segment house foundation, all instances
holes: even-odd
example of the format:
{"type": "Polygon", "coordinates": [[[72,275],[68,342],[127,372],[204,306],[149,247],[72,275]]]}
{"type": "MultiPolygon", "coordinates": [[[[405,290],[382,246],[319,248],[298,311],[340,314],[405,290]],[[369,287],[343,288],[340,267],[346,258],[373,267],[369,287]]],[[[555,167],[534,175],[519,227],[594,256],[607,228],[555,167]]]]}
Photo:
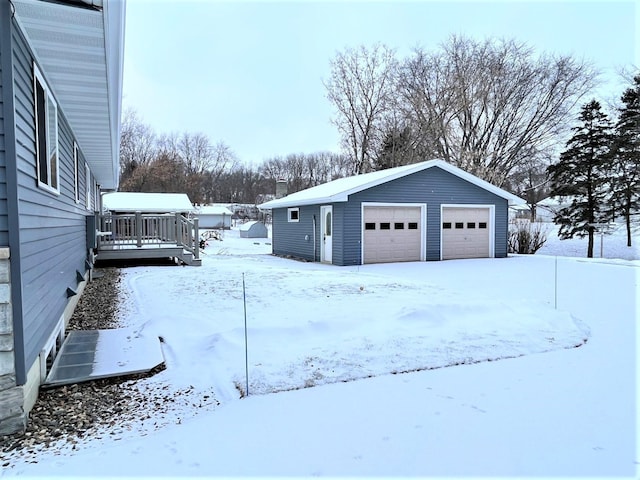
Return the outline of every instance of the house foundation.
{"type": "Polygon", "coordinates": [[[9,254],[9,248],[0,248],[0,436],[25,430],[27,417],[24,407],[24,388],[16,384],[13,325],[11,298],[11,292],[9,254]]]}

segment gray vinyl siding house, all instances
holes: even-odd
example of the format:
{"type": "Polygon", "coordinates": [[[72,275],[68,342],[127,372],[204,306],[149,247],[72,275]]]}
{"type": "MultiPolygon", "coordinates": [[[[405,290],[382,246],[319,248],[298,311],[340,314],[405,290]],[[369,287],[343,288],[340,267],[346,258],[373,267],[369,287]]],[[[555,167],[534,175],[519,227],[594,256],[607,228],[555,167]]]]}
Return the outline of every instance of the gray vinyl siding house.
{"type": "Polygon", "coordinates": [[[117,189],[124,6],[122,2],[51,2],[40,0],[0,0],[0,435],[23,430],[50,363],[64,337],[64,331],[89,276],[93,258],[87,234],[100,202],[100,191],[117,189]],[[108,29],[107,15],[112,23],[108,29]]]}
{"type": "Polygon", "coordinates": [[[272,242],[273,254],[343,266],[400,261],[429,261],[458,258],[507,257],[508,205],[524,203],[521,199],[441,160],[433,160],[415,164],[338,180],[262,204],[259,208],[272,211],[272,242]]]}

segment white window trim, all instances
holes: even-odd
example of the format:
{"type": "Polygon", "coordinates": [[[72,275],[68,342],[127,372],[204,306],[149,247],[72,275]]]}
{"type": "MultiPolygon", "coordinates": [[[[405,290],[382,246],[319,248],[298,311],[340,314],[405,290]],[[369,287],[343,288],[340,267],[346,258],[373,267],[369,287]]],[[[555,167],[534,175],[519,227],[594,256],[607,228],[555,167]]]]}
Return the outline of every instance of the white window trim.
{"type": "Polygon", "coordinates": [[[287,219],[289,223],[298,223],[300,219],[300,211],[299,207],[294,207],[292,208],[288,208],[287,211],[287,219]],[[292,214],[293,212],[297,212],[297,218],[293,219],[292,214]]]}
{"type": "Polygon", "coordinates": [[[91,173],[88,164],[85,163],[85,206],[87,210],[90,210],[91,206],[91,173]]]}
{"type": "Polygon", "coordinates": [[[74,187],[75,203],[78,204],[80,203],[80,182],[79,178],[80,174],[79,166],[78,151],[78,145],[74,140],[73,147],[74,173],[74,187]]]}
{"type": "Polygon", "coordinates": [[[34,86],[34,109],[35,131],[36,163],[36,175],[38,186],[44,190],[57,195],[60,195],[60,165],[58,135],[57,104],[44,77],[34,61],[33,65],[34,77],[33,88],[34,86]],[[39,135],[38,117],[39,117],[37,97],[37,86],[38,82],[46,94],[45,110],[44,114],[46,119],[46,133],[47,137],[45,142],[46,146],[47,164],[47,176],[51,184],[41,181],[40,176],[40,158],[39,135]],[[51,165],[49,154],[51,142],[51,133],[49,122],[50,116],[49,107],[50,103],[55,109],[55,115],[52,117],[54,122],[53,129],[55,132],[55,157],[56,161],[55,178],[55,183],[56,187],[53,186],[52,178],[51,165]]]}

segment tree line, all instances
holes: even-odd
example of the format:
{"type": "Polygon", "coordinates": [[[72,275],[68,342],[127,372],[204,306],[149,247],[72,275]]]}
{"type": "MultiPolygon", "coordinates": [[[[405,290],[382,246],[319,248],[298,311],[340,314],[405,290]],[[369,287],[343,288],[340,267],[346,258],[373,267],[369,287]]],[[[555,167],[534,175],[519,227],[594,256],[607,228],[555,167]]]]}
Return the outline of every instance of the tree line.
{"type": "Polygon", "coordinates": [[[258,204],[275,194],[276,181],[285,180],[290,194],[347,175],[349,171],[347,157],[342,154],[329,152],[297,153],[265,159],[260,166],[254,167],[242,164],[229,146],[223,142],[214,143],[203,133],[158,134],[148,125],[143,122],[134,110],[128,109],[123,116],[120,147],[120,191],[186,193],[192,202],[197,204],[220,203],[239,203],[258,204]]]}

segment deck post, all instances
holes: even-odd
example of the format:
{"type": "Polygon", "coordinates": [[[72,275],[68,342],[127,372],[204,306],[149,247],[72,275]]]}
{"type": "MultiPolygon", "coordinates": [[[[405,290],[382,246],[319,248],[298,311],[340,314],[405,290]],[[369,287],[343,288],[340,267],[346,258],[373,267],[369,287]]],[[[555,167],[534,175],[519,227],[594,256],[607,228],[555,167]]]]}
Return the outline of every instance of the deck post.
{"type": "Polygon", "coordinates": [[[184,226],[185,226],[186,234],[186,239],[187,245],[189,250],[192,250],[194,242],[193,241],[193,234],[192,227],[191,223],[187,220],[186,219],[184,226]]]}
{"type": "Polygon", "coordinates": [[[176,237],[175,238],[177,247],[178,246],[182,246],[183,241],[182,238],[182,234],[181,215],[178,211],[175,214],[175,233],[176,237]]]}
{"type": "Polygon", "coordinates": [[[199,239],[200,241],[199,230],[199,220],[197,216],[193,219],[195,239],[194,244],[194,257],[195,259],[199,259],[200,246],[199,239]]]}
{"type": "Polygon", "coordinates": [[[140,211],[136,211],[135,214],[135,227],[136,231],[137,247],[140,248],[142,247],[142,232],[143,228],[142,223],[142,215],[140,211]]]}

